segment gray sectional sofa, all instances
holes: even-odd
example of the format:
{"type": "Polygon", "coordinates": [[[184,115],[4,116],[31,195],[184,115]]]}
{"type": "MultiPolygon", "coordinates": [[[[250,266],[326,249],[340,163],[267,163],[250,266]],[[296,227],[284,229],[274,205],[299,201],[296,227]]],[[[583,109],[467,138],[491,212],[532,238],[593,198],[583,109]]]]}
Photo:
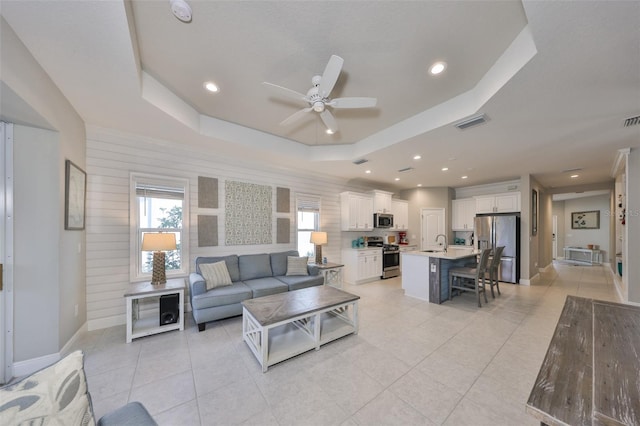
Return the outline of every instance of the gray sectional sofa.
{"type": "Polygon", "coordinates": [[[291,256],[296,257],[300,256],[297,251],[286,251],[269,254],[233,255],[221,257],[197,257],[195,263],[197,273],[191,273],[189,278],[190,288],[190,299],[194,320],[198,324],[199,332],[205,330],[205,323],[242,314],[242,301],[253,298],[320,285],[324,284],[324,277],[319,273],[318,268],[312,265],[307,265],[308,275],[301,275],[287,276],[287,257],[291,256]],[[207,263],[214,263],[225,261],[232,282],[230,286],[217,287],[207,291],[205,280],[201,274],[200,265],[207,263]]]}

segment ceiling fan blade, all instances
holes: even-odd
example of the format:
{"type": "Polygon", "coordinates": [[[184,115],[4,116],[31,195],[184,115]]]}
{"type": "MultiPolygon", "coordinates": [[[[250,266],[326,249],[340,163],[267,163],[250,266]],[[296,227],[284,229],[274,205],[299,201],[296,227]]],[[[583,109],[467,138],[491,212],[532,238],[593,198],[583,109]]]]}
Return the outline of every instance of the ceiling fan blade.
{"type": "Polygon", "coordinates": [[[318,90],[319,94],[323,97],[328,97],[336,82],[338,78],[342,68],[344,60],[340,56],[332,55],[327,65],[321,78],[320,84],[318,90]]]}
{"type": "Polygon", "coordinates": [[[338,131],[338,127],[337,122],[331,112],[325,109],[324,111],[320,113],[320,116],[322,120],[326,126],[332,133],[336,133],[338,131]]]}
{"type": "Polygon", "coordinates": [[[292,99],[308,103],[307,96],[293,90],[267,82],[261,83],[268,88],[275,94],[285,96],[292,99]]]}
{"type": "Polygon", "coordinates": [[[375,107],[377,103],[377,98],[363,97],[348,97],[344,98],[339,98],[333,99],[326,104],[334,108],[368,108],[375,107]]]}
{"type": "Polygon", "coordinates": [[[303,117],[306,113],[310,112],[313,109],[310,107],[299,110],[284,120],[280,123],[281,126],[285,126],[290,124],[298,120],[303,117]]]}

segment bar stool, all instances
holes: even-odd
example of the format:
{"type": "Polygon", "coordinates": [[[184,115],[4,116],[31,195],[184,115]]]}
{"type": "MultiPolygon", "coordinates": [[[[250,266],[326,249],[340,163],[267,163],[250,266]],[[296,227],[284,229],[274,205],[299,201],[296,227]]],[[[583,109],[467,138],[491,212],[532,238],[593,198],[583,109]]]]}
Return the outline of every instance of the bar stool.
{"type": "Polygon", "coordinates": [[[499,270],[500,262],[504,248],[504,245],[496,248],[491,261],[488,267],[488,275],[492,298],[495,298],[493,287],[496,286],[499,295],[500,295],[499,282],[499,270]]]}
{"type": "Polygon", "coordinates": [[[449,301],[452,296],[452,289],[457,289],[461,291],[474,291],[477,297],[478,305],[481,308],[480,293],[484,294],[485,303],[488,303],[485,288],[485,277],[488,270],[488,261],[491,249],[484,249],[480,255],[480,259],[477,266],[474,268],[465,267],[449,269],[449,301]],[[473,280],[473,287],[464,284],[466,279],[468,281],[473,280]]]}

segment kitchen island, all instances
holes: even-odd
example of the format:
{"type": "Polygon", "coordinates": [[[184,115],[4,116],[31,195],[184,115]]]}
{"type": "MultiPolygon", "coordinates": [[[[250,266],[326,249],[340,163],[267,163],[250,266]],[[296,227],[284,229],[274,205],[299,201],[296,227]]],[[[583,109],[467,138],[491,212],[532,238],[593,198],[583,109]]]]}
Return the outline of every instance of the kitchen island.
{"type": "Polygon", "coordinates": [[[439,304],[448,299],[449,286],[448,281],[449,270],[453,268],[462,267],[471,262],[479,253],[471,247],[460,248],[449,247],[446,252],[410,251],[401,253],[402,279],[402,285],[405,295],[433,303],[439,304]]]}

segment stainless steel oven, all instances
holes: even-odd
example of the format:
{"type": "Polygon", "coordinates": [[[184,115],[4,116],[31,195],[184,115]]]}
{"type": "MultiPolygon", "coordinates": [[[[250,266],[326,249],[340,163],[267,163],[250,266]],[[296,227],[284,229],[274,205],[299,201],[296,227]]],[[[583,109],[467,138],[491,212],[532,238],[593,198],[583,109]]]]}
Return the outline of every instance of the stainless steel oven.
{"type": "Polygon", "coordinates": [[[391,245],[387,244],[383,246],[383,273],[382,278],[384,279],[398,276],[400,273],[400,251],[398,245],[391,245]]]}

